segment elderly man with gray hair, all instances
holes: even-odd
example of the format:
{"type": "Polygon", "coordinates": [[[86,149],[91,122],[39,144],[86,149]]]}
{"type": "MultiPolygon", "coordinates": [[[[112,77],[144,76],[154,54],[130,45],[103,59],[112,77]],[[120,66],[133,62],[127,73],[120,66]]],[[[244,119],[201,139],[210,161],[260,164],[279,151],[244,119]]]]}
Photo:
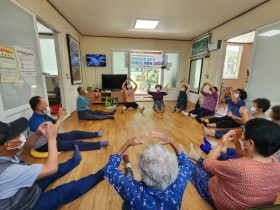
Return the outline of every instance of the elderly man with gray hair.
{"type": "Polygon", "coordinates": [[[165,210],[176,209],[180,209],[184,191],[192,173],[193,169],[193,165],[181,147],[170,138],[159,132],[154,131],[152,132],[147,132],[126,141],[122,148],[115,154],[110,156],[110,160],[104,168],[104,172],[108,180],[122,198],[124,200],[123,209],[128,210],[132,209],[137,210],[160,209],[165,210]],[[137,145],[143,143],[143,139],[147,137],[153,137],[161,139],[160,144],[151,144],[146,147],[140,156],[138,162],[138,166],[141,177],[141,181],[137,181],[130,176],[125,175],[118,169],[123,155],[124,159],[128,160],[125,152],[128,147],[137,145]],[[164,145],[169,144],[177,154],[172,153],[164,145]]]}

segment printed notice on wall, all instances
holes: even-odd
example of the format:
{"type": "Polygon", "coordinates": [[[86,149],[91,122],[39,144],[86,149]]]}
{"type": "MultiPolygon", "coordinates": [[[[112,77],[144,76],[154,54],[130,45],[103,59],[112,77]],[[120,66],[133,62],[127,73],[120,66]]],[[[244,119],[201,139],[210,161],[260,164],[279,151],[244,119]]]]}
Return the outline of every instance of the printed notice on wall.
{"type": "Polygon", "coordinates": [[[15,51],[18,65],[19,71],[21,76],[37,76],[37,73],[35,67],[34,53],[32,50],[23,48],[18,46],[14,46],[15,51]]]}
{"type": "Polygon", "coordinates": [[[147,69],[154,68],[159,69],[164,65],[163,58],[163,53],[160,51],[131,51],[131,59],[130,57],[131,63],[131,68],[142,68],[147,69]]]}
{"type": "Polygon", "coordinates": [[[0,47],[0,81],[3,82],[19,82],[19,74],[16,60],[14,50],[12,49],[1,46],[0,47]]]}

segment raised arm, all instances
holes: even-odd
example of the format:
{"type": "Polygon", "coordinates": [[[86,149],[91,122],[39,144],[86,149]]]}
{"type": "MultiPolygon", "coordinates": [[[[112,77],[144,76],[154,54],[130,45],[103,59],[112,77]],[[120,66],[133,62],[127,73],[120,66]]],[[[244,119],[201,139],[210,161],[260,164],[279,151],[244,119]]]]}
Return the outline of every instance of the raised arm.
{"type": "Polygon", "coordinates": [[[212,94],[216,93],[216,90],[213,86],[213,85],[207,82],[208,87],[209,86],[212,93],[212,94]]]}
{"type": "Polygon", "coordinates": [[[128,79],[127,79],[123,82],[122,86],[122,90],[125,90],[125,88],[126,90],[125,85],[128,79]]]}
{"type": "Polygon", "coordinates": [[[134,88],[135,91],[138,87],[137,83],[134,82],[136,81],[133,81],[130,77],[129,80],[133,83],[135,87],[134,88]]]}
{"type": "Polygon", "coordinates": [[[55,123],[55,125],[57,128],[58,129],[59,128],[61,124],[63,119],[67,113],[66,112],[65,108],[62,107],[60,108],[59,109],[57,116],[58,117],[55,123]]]}
{"type": "Polygon", "coordinates": [[[179,82],[177,86],[178,88],[180,84],[185,83],[187,84],[187,80],[185,78],[181,80],[180,83],[179,82]]]}
{"type": "Polygon", "coordinates": [[[181,147],[179,147],[178,143],[174,142],[173,139],[169,138],[171,137],[166,136],[163,134],[157,131],[152,131],[150,134],[150,136],[161,139],[163,141],[160,141],[160,144],[164,144],[162,145],[168,144],[173,148],[176,153],[181,153],[183,151],[181,147]]]}
{"type": "Polygon", "coordinates": [[[230,87],[230,93],[231,95],[230,96],[233,103],[236,104],[238,103],[238,100],[235,98],[233,89],[234,88],[230,87]]]}
{"type": "Polygon", "coordinates": [[[131,146],[133,146],[138,145],[143,143],[143,139],[147,137],[148,135],[149,137],[149,132],[144,132],[139,135],[140,136],[134,137],[132,138],[127,140],[124,144],[119,150],[117,153],[119,155],[123,156],[123,155],[127,149],[131,146]]]}
{"type": "Polygon", "coordinates": [[[150,92],[151,84],[148,84],[147,94],[148,93],[150,92]]]}
{"type": "Polygon", "coordinates": [[[49,122],[45,122],[41,128],[41,129],[42,134],[45,136],[48,142],[48,156],[45,163],[43,166],[41,171],[37,179],[38,180],[53,174],[57,172],[58,168],[58,160],[57,141],[56,139],[57,135],[57,127],[51,123],[49,122]]]}
{"type": "Polygon", "coordinates": [[[240,139],[243,133],[242,130],[235,130],[235,135],[233,135],[233,142],[234,140],[236,150],[238,157],[242,157],[246,156],[246,155],[242,148],[240,141],[240,139]]]}
{"type": "Polygon", "coordinates": [[[204,89],[207,84],[205,83],[204,83],[200,90],[200,93],[203,94],[204,89]]]}
{"type": "Polygon", "coordinates": [[[166,94],[169,94],[169,92],[168,88],[169,84],[168,83],[165,87],[166,94]]]}

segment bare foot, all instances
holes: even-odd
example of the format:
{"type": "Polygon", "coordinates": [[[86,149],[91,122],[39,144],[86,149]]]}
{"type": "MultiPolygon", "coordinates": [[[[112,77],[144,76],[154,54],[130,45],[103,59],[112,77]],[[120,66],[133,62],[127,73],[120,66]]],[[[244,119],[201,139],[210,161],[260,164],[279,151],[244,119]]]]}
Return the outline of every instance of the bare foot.
{"type": "Polygon", "coordinates": [[[190,147],[189,158],[194,160],[197,161],[198,161],[200,157],[195,150],[193,145],[191,142],[190,147]]]}
{"type": "Polygon", "coordinates": [[[143,108],[140,108],[140,111],[142,114],[145,109],[145,107],[141,107],[143,108]]]}
{"type": "Polygon", "coordinates": [[[209,136],[214,137],[215,135],[215,131],[213,130],[211,130],[207,128],[202,124],[202,129],[204,137],[205,136],[209,136]]]}

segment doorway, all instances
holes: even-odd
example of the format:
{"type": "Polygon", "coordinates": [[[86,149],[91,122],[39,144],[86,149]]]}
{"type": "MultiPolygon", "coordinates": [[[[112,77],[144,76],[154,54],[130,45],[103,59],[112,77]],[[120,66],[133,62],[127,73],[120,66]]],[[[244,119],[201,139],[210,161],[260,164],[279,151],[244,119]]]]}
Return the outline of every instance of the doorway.
{"type": "Polygon", "coordinates": [[[223,72],[222,77],[222,84],[223,90],[227,89],[232,86],[235,89],[246,89],[249,75],[249,69],[250,65],[253,46],[254,36],[255,32],[253,31],[248,33],[247,33],[237,37],[227,40],[226,47],[226,52],[225,56],[223,72]]]}
{"type": "MultiPolygon", "coordinates": [[[[239,89],[246,89],[250,72],[249,71],[251,60],[253,49],[253,45],[255,32],[254,31],[229,39],[225,44],[225,51],[223,63],[223,68],[221,72],[218,76],[221,80],[220,93],[220,97],[226,89],[227,91],[231,86],[234,90],[239,89]]],[[[227,105],[223,103],[217,113],[223,116],[227,114],[227,105]]],[[[221,99],[219,103],[222,103],[221,99]]]]}
{"type": "Polygon", "coordinates": [[[51,110],[54,115],[57,110],[58,106],[64,106],[68,111],[68,107],[66,107],[65,98],[66,93],[64,86],[62,69],[60,64],[59,47],[59,33],[53,30],[47,26],[38,19],[37,25],[39,37],[40,49],[41,53],[43,70],[42,70],[45,83],[47,92],[47,99],[51,110]]]}

